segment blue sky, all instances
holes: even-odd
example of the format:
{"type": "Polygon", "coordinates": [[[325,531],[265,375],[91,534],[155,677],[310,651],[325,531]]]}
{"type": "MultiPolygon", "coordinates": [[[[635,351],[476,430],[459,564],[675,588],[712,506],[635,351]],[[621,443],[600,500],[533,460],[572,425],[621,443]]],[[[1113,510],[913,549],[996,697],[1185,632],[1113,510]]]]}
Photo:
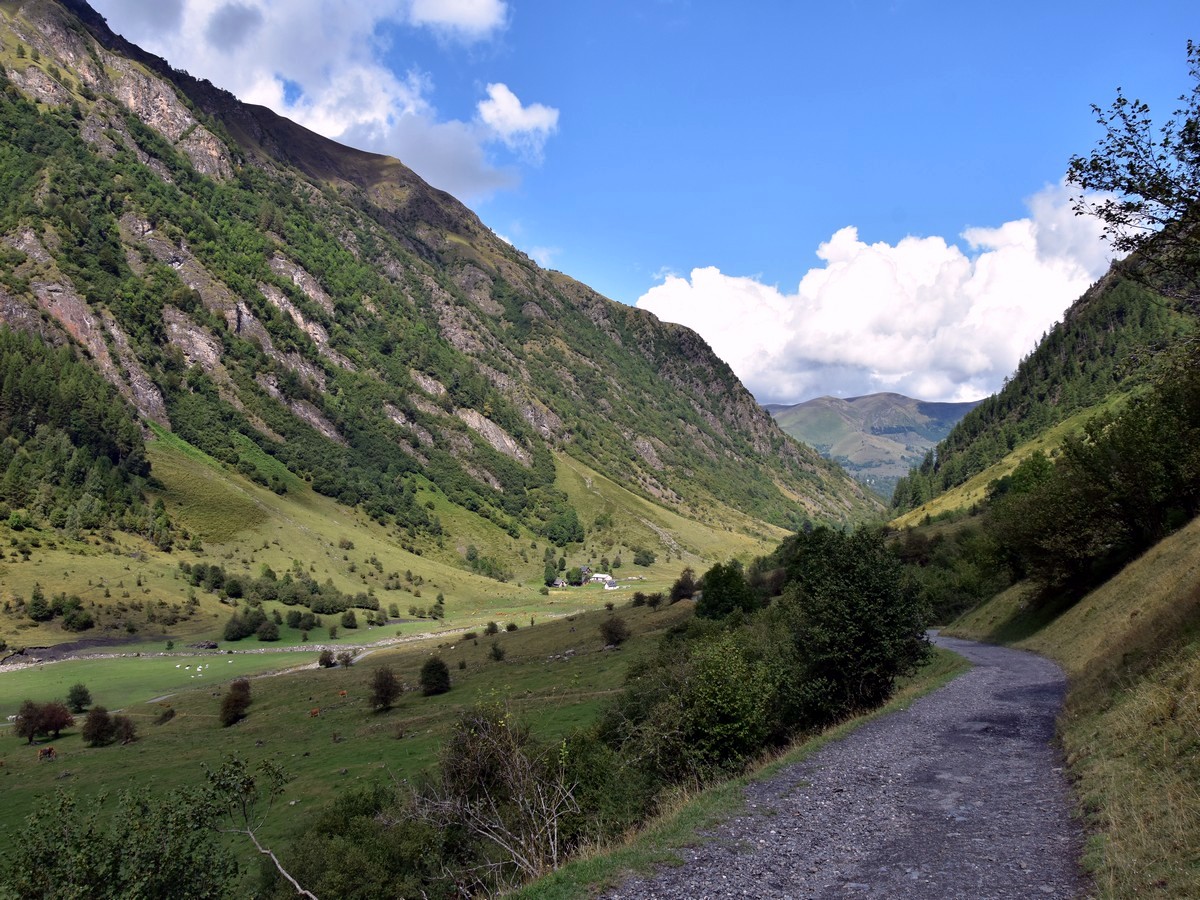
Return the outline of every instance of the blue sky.
{"type": "Polygon", "coordinates": [[[545,265],[562,270],[609,296],[698,329],[764,403],[893,389],[926,399],[969,399],[991,392],[1108,262],[1094,223],[1073,216],[1061,180],[1071,154],[1089,151],[1099,134],[1089,104],[1107,105],[1119,85],[1165,115],[1187,85],[1185,40],[1200,37],[1200,12],[1186,2],[960,2],[726,3],[677,0],[534,2],[527,0],[160,0],[92,0],[114,29],[187,70],[349,144],[392,154],[475,209],[491,228],[545,265]]]}

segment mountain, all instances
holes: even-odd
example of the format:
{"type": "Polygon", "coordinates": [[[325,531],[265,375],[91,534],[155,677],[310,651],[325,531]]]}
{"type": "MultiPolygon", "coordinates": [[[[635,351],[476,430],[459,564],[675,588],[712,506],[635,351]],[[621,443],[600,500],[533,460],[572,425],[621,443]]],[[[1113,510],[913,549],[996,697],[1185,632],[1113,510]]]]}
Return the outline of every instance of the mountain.
{"type": "MultiPolygon", "coordinates": [[[[696,333],[608,299],[564,274],[544,270],[494,234],[458,200],[432,188],[396,160],[347,148],[175,69],[122,39],[83,0],[0,1],[0,119],[5,137],[0,163],[0,322],[89,366],[110,387],[55,394],[56,372],[74,371],[66,358],[35,367],[13,360],[0,407],[22,415],[3,418],[4,505],[36,526],[111,527],[152,538],[162,550],[185,537],[174,508],[152,509],[156,477],[142,447],[103,448],[99,415],[78,413],[125,404],[150,438],[167,435],[221,463],[228,478],[246,478],[280,491],[310,489],[365,512],[406,544],[468,565],[457,530],[507,534],[511,549],[538,537],[562,546],[613,527],[581,519],[576,501],[563,487],[565,467],[576,464],[687,520],[744,533],[796,528],[807,522],[851,523],[877,513],[880,505],[836,468],[782,432],[696,333]],[[78,453],[78,477],[63,480],[58,459],[78,453]],[[148,493],[144,507],[119,501],[129,489],[148,493]],[[90,513],[82,523],[71,515],[84,495],[90,513]],[[100,490],[107,478],[123,490],[100,490]]],[[[44,351],[17,343],[12,351],[39,360],[44,351]]]]}
{"type": "Polygon", "coordinates": [[[893,393],[879,393],[853,398],[821,397],[793,405],[773,404],[764,406],[783,430],[839,464],[854,477],[885,498],[890,499],[897,481],[922,460],[928,450],[947,435],[951,428],[980,402],[942,403],[921,401],[893,393]]]}
{"type": "Polygon", "coordinates": [[[898,482],[892,505],[897,514],[912,510],[984,472],[1017,448],[1044,435],[1050,429],[1095,407],[1110,403],[1115,396],[1130,394],[1145,385],[1164,349],[1176,345],[1194,332],[1194,321],[1137,280],[1128,277],[1116,265],[1073,304],[1006,381],[1002,389],[973,408],[920,463],[898,482]]]}

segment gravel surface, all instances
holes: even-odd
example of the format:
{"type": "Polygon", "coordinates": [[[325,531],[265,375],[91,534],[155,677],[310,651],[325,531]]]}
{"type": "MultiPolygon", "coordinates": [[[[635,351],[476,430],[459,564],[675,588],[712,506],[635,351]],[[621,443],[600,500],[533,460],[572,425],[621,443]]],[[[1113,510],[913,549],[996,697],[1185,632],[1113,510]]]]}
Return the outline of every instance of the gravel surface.
{"type": "Polygon", "coordinates": [[[683,865],[624,883],[608,897],[632,900],[716,897],[797,898],[887,897],[924,898],[1071,898],[1088,896],[1091,887],[1075,865],[1082,848],[1082,830],[1069,814],[1071,802],[1059,755],[1053,746],[1054,724],[1065,690],[1065,677],[1054,663],[1029,653],[937,636],[935,642],[968,658],[975,668],[905,710],[872,722],[807,759],[746,790],[747,812],[718,826],[703,845],[682,851],[683,865]]]}

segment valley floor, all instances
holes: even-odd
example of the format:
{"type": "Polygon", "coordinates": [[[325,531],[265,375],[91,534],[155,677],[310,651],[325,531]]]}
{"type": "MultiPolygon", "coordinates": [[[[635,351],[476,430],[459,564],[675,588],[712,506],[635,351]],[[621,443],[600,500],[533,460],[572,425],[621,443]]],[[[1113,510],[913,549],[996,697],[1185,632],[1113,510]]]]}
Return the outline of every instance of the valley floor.
{"type": "Polygon", "coordinates": [[[975,668],[905,710],[877,719],[805,760],[747,788],[747,812],[714,828],[709,842],[684,852],[684,865],[649,878],[629,881],[608,896],[628,900],[710,897],[771,897],[1072,898],[1086,895],[1090,887],[1078,867],[1083,840],[1081,824],[1070,816],[1072,801],[1054,740],[1054,725],[1066,688],[1066,678],[1054,663],[1029,653],[941,637],[936,642],[970,659],[975,668]]]}

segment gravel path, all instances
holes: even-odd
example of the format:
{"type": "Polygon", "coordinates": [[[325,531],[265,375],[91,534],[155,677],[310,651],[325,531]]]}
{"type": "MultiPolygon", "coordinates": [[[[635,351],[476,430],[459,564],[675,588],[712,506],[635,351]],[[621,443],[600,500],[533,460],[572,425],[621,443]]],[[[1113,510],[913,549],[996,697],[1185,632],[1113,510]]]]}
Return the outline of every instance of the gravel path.
{"type": "Polygon", "coordinates": [[[968,658],[975,668],[905,710],[874,721],[809,758],[746,790],[747,812],[716,827],[706,844],[682,851],[684,865],[623,883],[610,897],[634,900],[716,897],[795,898],[889,897],[920,898],[1071,898],[1088,896],[1089,885],[1076,866],[1082,843],[1081,830],[1069,814],[1069,790],[1052,739],[1066,679],[1054,663],[1028,653],[937,636],[935,642],[968,658]]]}

